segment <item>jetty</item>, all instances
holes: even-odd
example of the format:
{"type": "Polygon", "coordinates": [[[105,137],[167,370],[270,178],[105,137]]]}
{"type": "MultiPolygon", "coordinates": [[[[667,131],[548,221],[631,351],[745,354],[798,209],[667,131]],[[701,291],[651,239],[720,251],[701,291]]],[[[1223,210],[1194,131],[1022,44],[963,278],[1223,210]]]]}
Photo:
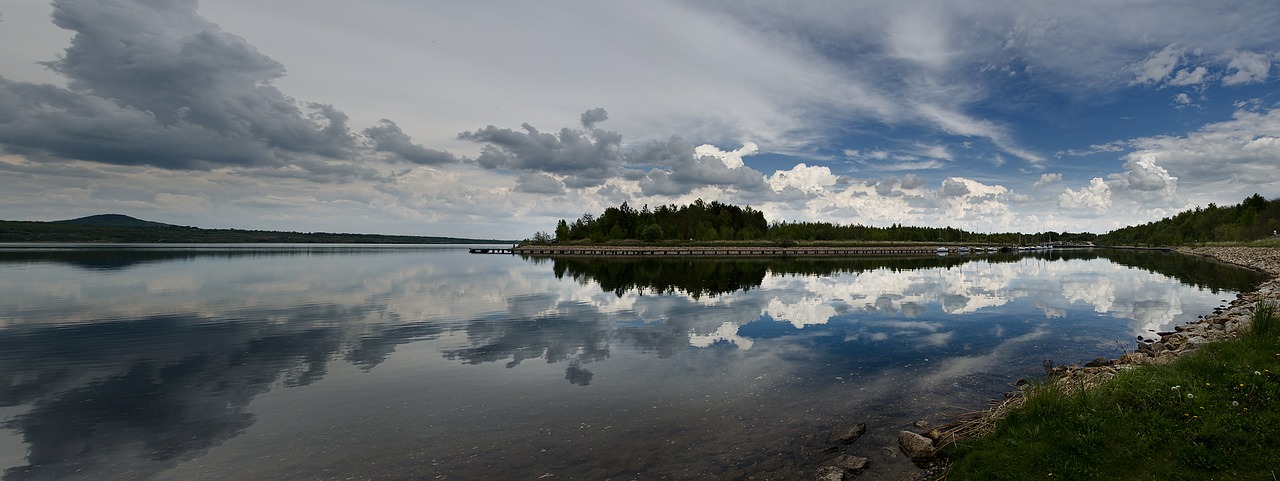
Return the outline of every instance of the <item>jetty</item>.
{"type": "Polygon", "coordinates": [[[656,256],[667,257],[732,257],[755,256],[836,256],[901,255],[933,255],[937,252],[936,247],[923,245],[863,247],[855,246],[826,247],[724,246],[697,246],[675,247],[653,246],[571,246],[526,245],[509,248],[472,248],[469,252],[477,254],[505,254],[535,256],[599,256],[622,257],[656,256]]]}

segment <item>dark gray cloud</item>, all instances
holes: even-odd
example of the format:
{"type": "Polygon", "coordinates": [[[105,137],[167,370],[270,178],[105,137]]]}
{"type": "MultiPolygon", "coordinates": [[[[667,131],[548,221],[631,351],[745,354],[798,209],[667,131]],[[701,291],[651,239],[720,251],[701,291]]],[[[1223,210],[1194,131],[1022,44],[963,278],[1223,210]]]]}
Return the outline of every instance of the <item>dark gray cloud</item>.
{"type": "Polygon", "coordinates": [[[358,147],[347,125],[347,116],[332,105],[300,102],[283,94],[270,83],[285,74],[284,67],[239,37],[225,32],[197,14],[194,0],[56,0],[52,17],[57,26],[75,32],[69,47],[57,59],[44,64],[68,80],[68,88],[0,80],[0,145],[6,150],[39,159],[66,158],[125,165],[147,165],[175,169],[208,169],[220,166],[280,167],[303,155],[345,159],[358,147]]]}
{"type": "MultiPolygon", "coordinates": [[[[583,186],[599,185],[606,179],[616,174],[621,165],[622,158],[620,152],[622,136],[616,132],[593,128],[586,130],[561,129],[558,133],[544,133],[527,123],[523,123],[522,132],[490,125],[482,129],[460,133],[457,138],[484,144],[480,154],[475,160],[481,166],[490,169],[507,169],[524,172],[540,172],[569,176],[565,183],[583,186]]],[[[591,124],[608,117],[603,109],[592,109],[582,115],[584,125],[591,124]]]]}
{"type": "Polygon", "coordinates": [[[413,143],[411,137],[404,133],[396,123],[388,119],[382,119],[379,124],[365,129],[362,133],[374,142],[376,151],[392,153],[403,159],[417,164],[428,165],[437,165],[455,163],[458,159],[448,152],[431,149],[413,143]]]}
{"type": "Polygon", "coordinates": [[[594,108],[583,113],[580,118],[580,121],[583,127],[589,130],[594,129],[595,125],[608,119],[608,115],[604,108],[594,108]]]}
{"type": "Polygon", "coordinates": [[[735,188],[745,191],[759,191],[767,189],[763,174],[745,166],[731,168],[715,156],[697,155],[691,143],[674,135],[666,141],[650,143],[628,157],[630,164],[655,166],[639,183],[644,195],[678,195],[687,193],[697,188],[709,185],[735,188]]]}

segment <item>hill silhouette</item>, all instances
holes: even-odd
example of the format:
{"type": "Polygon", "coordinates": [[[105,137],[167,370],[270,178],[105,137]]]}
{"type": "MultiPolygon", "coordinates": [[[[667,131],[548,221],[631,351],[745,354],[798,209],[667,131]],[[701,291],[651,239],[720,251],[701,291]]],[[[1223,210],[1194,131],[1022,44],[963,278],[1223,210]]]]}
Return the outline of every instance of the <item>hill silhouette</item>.
{"type": "Polygon", "coordinates": [[[181,227],[175,225],[143,220],[126,215],[118,214],[99,214],[68,220],[54,221],[55,223],[97,226],[130,227],[181,227]]]}
{"type": "Polygon", "coordinates": [[[148,221],[121,214],[98,214],[74,219],[44,222],[38,221],[0,221],[0,242],[74,242],[97,243],[298,243],[369,244],[496,244],[513,242],[508,240],[421,236],[341,233],[315,233],[230,229],[206,229],[148,221]]]}

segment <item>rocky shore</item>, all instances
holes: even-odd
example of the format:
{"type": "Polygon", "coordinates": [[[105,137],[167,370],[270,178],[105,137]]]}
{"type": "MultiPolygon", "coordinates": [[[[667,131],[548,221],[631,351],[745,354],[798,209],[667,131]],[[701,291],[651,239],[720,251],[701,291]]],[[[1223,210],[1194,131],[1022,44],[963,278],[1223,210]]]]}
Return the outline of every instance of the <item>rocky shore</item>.
{"type": "Polygon", "coordinates": [[[1237,337],[1242,330],[1249,327],[1256,306],[1259,302],[1280,300],[1280,248],[1226,247],[1201,247],[1197,248],[1178,248],[1178,253],[1212,258],[1227,263],[1259,271],[1269,276],[1254,292],[1241,293],[1227,304],[1191,323],[1177,327],[1174,332],[1160,333],[1158,339],[1144,339],[1136,351],[1108,364],[1164,364],[1183,354],[1191,352],[1204,343],[1237,337]]]}
{"type": "MultiPolygon", "coordinates": [[[[1200,346],[1210,342],[1235,338],[1250,326],[1257,304],[1264,301],[1280,303],[1280,248],[1230,247],[1177,248],[1177,253],[1211,258],[1225,263],[1259,271],[1268,277],[1253,291],[1238,294],[1235,298],[1193,322],[1177,326],[1173,332],[1157,333],[1158,337],[1140,339],[1137,349],[1116,359],[1098,358],[1082,366],[1074,365],[1051,367],[1047,372],[1051,381],[1067,392],[1079,389],[1088,389],[1112,378],[1119,372],[1141,365],[1167,363],[1179,356],[1193,352],[1200,346]]],[[[1022,404],[1025,398],[1019,390],[992,404],[990,409],[962,414],[943,426],[931,430],[927,421],[918,421],[912,430],[900,431],[898,450],[924,470],[915,479],[924,479],[945,470],[946,459],[934,459],[937,450],[961,439],[987,434],[998,419],[1022,404]]],[[[845,454],[817,470],[813,479],[824,481],[853,479],[868,468],[868,459],[845,454]]],[[[866,430],[864,424],[839,430],[841,444],[850,444],[866,430]]]]}
{"type": "MultiPolygon", "coordinates": [[[[1224,305],[1188,324],[1177,326],[1173,332],[1158,333],[1158,338],[1141,339],[1136,350],[1125,354],[1118,359],[1098,358],[1082,366],[1072,365],[1049,368],[1047,374],[1065,392],[1091,388],[1114,377],[1118,372],[1141,365],[1168,363],[1179,356],[1193,352],[1200,346],[1210,342],[1235,338],[1251,325],[1256,306],[1261,302],[1280,303],[1280,248],[1236,247],[1177,248],[1178,253],[1210,258],[1226,263],[1259,271],[1268,277],[1254,291],[1239,294],[1224,305]]],[[[1007,394],[1004,399],[994,402],[990,409],[963,414],[947,425],[930,431],[923,436],[905,430],[900,441],[902,450],[914,459],[932,456],[935,450],[960,439],[985,435],[994,425],[995,421],[1022,404],[1025,398],[1019,390],[1007,394]]],[[[1025,381],[1019,381],[1020,386],[1026,385],[1025,381]]]]}

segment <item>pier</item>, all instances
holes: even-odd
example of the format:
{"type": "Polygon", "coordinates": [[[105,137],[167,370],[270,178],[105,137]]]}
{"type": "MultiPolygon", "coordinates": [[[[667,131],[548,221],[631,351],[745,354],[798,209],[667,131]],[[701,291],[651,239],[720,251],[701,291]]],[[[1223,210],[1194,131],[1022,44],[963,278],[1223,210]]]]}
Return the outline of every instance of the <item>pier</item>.
{"type": "Polygon", "coordinates": [[[855,256],[878,255],[934,255],[937,247],[925,246],[864,247],[777,247],[769,246],[747,247],[671,247],[649,246],[518,246],[513,248],[472,248],[469,252],[477,254],[506,254],[536,256],[603,256],[622,257],[651,256],[674,257],[730,257],[753,256],[855,256]]]}

